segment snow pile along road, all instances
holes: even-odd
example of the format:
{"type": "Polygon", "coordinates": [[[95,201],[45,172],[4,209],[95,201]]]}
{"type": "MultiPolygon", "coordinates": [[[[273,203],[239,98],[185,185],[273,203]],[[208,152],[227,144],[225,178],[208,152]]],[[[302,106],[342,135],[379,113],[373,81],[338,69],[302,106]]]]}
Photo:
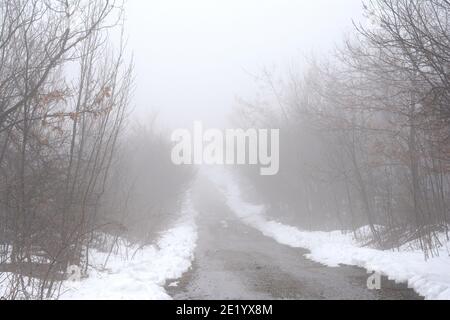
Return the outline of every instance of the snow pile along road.
{"type": "Polygon", "coordinates": [[[423,253],[419,250],[397,251],[386,250],[386,251],[360,247],[351,234],[343,234],[339,231],[329,232],[305,232],[298,229],[266,218],[264,206],[251,204],[243,200],[239,186],[230,174],[222,170],[212,170],[207,173],[210,178],[224,194],[229,208],[248,225],[257,229],[267,236],[272,238],[281,244],[293,247],[309,249],[310,253],[305,257],[330,267],[336,267],[341,264],[358,266],[373,272],[378,272],[397,282],[407,282],[408,286],[427,299],[450,299],[450,258],[449,254],[450,242],[440,249],[440,256],[425,261],[423,253]]]}
{"type": "Polygon", "coordinates": [[[189,198],[185,202],[182,216],[173,228],[163,233],[155,245],[142,248],[128,248],[128,259],[122,254],[110,256],[105,271],[102,267],[108,254],[96,251],[92,251],[90,258],[93,266],[89,270],[87,278],[77,282],[65,282],[61,291],[60,299],[66,300],[81,299],[97,300],[136,299],[152,300],[157,299],[172,299],[164,290],[165,281],[179,278],[189,269],[194,258],[194,251],[197,239],[197,228],[195,222],[196,213],[189,198]]]}

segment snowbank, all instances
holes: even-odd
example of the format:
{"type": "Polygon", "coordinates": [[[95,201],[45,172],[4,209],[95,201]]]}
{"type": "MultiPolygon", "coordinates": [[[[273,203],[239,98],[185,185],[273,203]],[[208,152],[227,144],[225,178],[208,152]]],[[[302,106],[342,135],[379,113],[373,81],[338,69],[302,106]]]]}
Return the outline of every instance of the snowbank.
{"type": "Polygon", "coordinates": [[[450,241],[440,251],[440,256],[425,261],[423,253],[419,250],[396,252],[387,250],[385,251],[360,247],[350,234],[343,234],[339,231],[331,232],[305,232],[293,227],[266,218],[264,206],[253,205],[242,200],[241,192],[238,185],[228,173],[222,170],[210,170],[207,175],[218,187],[226,197],[227,204],[233,212],[247,224],[261,231],[264,235],[272,238],[278,242],[292,247],[309,249],[310,253],[305,256],[310,259],[330,267],[336,267],[341,264],[358,266],[373,272],[378,272],[397,282],[407,282],[408,286],[427,299],[450,299],[450,258],[449,253],[450,241]]]}
{"type": "Polygon", "coordinates": [[[196,213],[193,208],[189,198],[185,203],[182,217],[173,228],[163,233],[156,244],[142,249],[134,248],[127,248],[130,255],[128,260],[122,255],[111,256],[108,261],[107,269],[103,270],[103,264],[108,254],[92,250],[90,260],[93,266],[89,270],[89,276],[81,281],[65,282],[62,288],[60,299],[67,300],[90,300],[143,299],[147,300],[158,299],[172,299],[164,290],[165,282],[170,279],[177,279],[190,268],[194,255],[197,238],[197,230],[195,222],[196,213]]]}

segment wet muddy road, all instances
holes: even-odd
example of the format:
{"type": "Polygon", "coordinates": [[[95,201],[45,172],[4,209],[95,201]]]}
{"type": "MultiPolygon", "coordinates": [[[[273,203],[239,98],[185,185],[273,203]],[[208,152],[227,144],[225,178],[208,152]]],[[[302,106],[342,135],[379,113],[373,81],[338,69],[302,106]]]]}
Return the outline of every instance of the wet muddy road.
{"type": "Polygon", "coordinates": [[[365,270],[356,267],[344,266],[336,268],[329,268],[304,258],[307,251],[282,245],[263,235],[258,231],[242,223],[227,207],[221,193],[216,190],[212,184],[204,183],[194,188],[194,198],[196,209],[200,212],[197,220],[199,236],[193,267],[176,282],[166,286],[167,292],[175,299],[312,299],[419,299],[421,298],[405,285],[400,285],[382,278],[381,290],[368,290],[367,285],[368,275],[365,270]]]}

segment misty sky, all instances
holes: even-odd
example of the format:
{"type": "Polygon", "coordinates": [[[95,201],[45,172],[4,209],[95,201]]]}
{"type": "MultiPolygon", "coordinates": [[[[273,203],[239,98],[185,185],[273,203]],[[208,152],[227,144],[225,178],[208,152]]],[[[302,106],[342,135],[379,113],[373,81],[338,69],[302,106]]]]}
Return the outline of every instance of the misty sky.
{"type": "Polygon", "coordinates": [[[361,0],[187,0],[128,0],[126,7],[126,31],[129,49],[133,52],[135,61],[136,88],[133,103],[140,118],[144,117],[153,110],[158,110],[160,122],[169,127],[191,127],[193,120],[201,120],[212,126],[219,126],[235,104],[236,96],[250,98],[256,94],[254,79],[248,74],[257,74],[265,67],[282,69],[313,52],[322,54],[340,42],[345,32],[351,30],[352,19],[359,20],[361,13],[361,0]]]}

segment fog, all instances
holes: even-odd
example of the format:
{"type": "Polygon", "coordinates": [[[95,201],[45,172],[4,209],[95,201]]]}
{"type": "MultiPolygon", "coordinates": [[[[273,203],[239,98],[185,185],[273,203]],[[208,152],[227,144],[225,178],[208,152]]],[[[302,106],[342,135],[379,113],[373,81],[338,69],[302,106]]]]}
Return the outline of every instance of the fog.
{"type": "MultiPolygon", "coordinates": [[[[179,300],[254,299],[450,299],[450,52],[450,0],[106,0],[0,0],[0,299],[175,299],[179,300]]],[[[183,304],[177,315],[212,315],[216,310],[205,307],[190,308],[183,304]]],[[[234,314],[247,315],[254,306],[247,306],[234,314]]]]}
{"type": "Polygon", "coordinates": [[[223,1],[213,0],[154,0],[148,1],[128,0],[125,7],[126,25],[125,33],[128,38],[128,48],[134,53],[136,87],[133,99],[137,115],[141,117],[156,111],[162,123],[170,127],[191,127],[194,120],[201,120],[211,126],[223,125],[237,97],[251,98],[256,92],[254,77],[264,68],[278,71],[296,63],[305,55],[326,53],[342,40],[342,36],[352,28],[352,19],[359,20],[362,12],[361,0],[248,0],[244,1],[236,0],[223,1]]]}

